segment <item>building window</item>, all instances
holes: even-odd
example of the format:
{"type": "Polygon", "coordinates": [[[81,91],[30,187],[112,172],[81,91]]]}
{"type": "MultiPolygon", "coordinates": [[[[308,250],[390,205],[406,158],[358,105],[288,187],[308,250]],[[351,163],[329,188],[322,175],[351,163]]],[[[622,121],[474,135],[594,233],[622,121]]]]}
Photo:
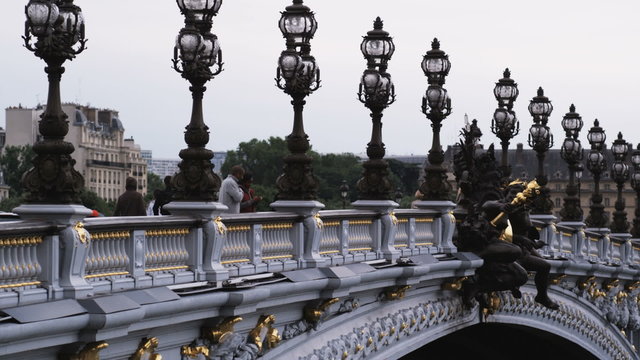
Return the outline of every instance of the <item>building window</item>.
{"type": "Polygon", "coordinates": [[[555,207],[560,207],[561,205],[561,198],[555,198],[555,207]]]}
{"type": "Polygon", "coordinates": [[[609,198],[605,198],[604,201],[606,207],[609,207],[610,205],[610,200],[609,198]]]}

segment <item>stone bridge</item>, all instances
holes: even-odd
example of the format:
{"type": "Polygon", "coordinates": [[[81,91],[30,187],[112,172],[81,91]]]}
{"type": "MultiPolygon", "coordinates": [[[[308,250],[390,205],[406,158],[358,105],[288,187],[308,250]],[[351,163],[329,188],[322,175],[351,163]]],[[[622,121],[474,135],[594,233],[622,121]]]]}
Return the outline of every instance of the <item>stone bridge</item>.
{"type": "Polygon", "coordinates": [[[486,307],[464,308],[458,291],[464,278],[473,274],[483,261],[471,253],[457,252],[453,242],[455,223],[451,202],[422,202],[419,209],[389,211],[359,209],[302,213],[295,211],[220,216],[216,210],[160,217],[83,218],[72,205],[55,207],[54,222],[32,219],[28,204],[16,209],[22,220],[0,223],[0,359],[343,359],[394,359],[406,355],[435,354],[444,347],[452,355],[500,358],[498,352],[516,348],[517,334],[525,334],[529,345],[543,338],[545,346],[530,346],[530,352],[547,351],[547,356],[565,354],[603,359],[636,359],[639,340],[640,249],[628,235],[608,233],[607,229],[585,229],[583,223],[555,223],[551,215],[534,219],[546,244],[543,252],[552,266],[551,298],[560,304],[560,310],[551,310],[536,304],[533,280],[522,287],[523,297],[517,300],[508,292],[492,293],[486,307]]]}

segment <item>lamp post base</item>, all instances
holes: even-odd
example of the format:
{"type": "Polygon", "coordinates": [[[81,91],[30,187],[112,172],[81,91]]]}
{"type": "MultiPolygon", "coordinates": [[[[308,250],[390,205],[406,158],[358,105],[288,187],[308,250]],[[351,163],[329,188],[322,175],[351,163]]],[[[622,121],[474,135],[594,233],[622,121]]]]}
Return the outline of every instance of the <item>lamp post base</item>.
{"type": "Polygon", "coordinates": [[[28,220],[38,220],[52,222],[58,225],[72,225],[80,221],[91,214],[92,210],[78,204],[22,204],[11,211],[19,215],[21,219],[28,220]]]}
{"type": "Polygon", "coordinates": [[[207,202],[185,201],[173,201],[163,206],[173,215],[179,215],[194,216],[203,219],[214,219],[222,213],[228,210],[227,206],[217,202],[207,202]]]}

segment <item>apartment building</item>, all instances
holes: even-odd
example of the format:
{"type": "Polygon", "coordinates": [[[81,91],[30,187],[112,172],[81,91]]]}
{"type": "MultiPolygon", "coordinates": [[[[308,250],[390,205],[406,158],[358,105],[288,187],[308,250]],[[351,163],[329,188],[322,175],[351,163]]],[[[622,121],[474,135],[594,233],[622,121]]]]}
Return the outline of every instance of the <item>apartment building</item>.
{"type": "MultiPolygon", "coordinates": [[[[116,200],[119,195],[125,191],[125,179],[130,176],[137,180],[139,193],[146,194],[147,190],[146,176],[147,170],[147,164],[141,155],[141,150],[132,137],[124,138],[124,128],[117,111],[109,109],[100,109],[71,103],[63,104],[63,110],[68,117],[69,125],[69,132],[65,139],[74,145],[75,149],[72,157],[76,160],[75,169],[83,175],[85,180],[85,187],[107,200],[116,200]]],[[[6,108],[6,146],[32,145],[39,140],[38,122],[45,107],[27,108],[21,107],[6,108]]]]}

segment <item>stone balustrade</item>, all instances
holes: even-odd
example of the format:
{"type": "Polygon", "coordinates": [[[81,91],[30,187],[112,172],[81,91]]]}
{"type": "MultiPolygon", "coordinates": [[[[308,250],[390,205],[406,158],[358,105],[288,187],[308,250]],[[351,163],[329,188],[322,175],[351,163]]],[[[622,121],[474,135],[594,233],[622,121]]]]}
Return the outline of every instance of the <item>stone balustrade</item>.
{"type": "Polygon", "coordinates": [[[320,233],[317,249],[320,262],[305,262],[305,243],[313,240],[305,236],[308,232],[302,217],[292,213],[275,212],[229,215],[207,220],[186,216],[88,218],[72,226],[53,225],[32,220],[0,223],[0,308],[65,298],[81,298],[122,291],[202,281],[208,281],[218,285],[229,278],[272,272],[280,272],[319,266],[331,266],[378,260],[392,260],[400,256],[436,253],[441,236],[438,232],[438,221],[433,212],[418,210],[401,210],[394,214],[381,215],[372,210],[342,210],[338,211],[321,211],[312,223],[320,233]],[[392,239],[385,239],[385,234],[392,234],[392,239]]]}
{"type": "MultiPolygon", "coordinates": [[[[482,262],[476,255],[451,250],[453,219],[449,212],[424,209],[399,209],[392,213],[367,209],[321,211],[315,216],[284,212],[225,215],[219,217],[183,216],[87,218],[78,223],[67,225],[28,220],[0,223],[0,306],[8,315],[0,341],[14,354],[21,349],[21,331],[30,338],[48,336],[45,324],[55,324],[43,308],[56,305],[73,320],[54,322],[61,329],[59,339],[42,342],[53,348],[69,342],[108,340],[115,351],[104,351],[105,359],[121,358],[121,349],[133,350],[125,339],[132,334],[155,334],[158,324],[169,329],[177,317],[182,324],[181,342],[170,342],[162,349],[170,357],[196,333],[202,319],[225,318],[229,314],[247,316],[247,324],[259,322],[259,314],[275,314],[284,339],[296,337],[311,320],[290,320],[290,309],[301,309],[336,298],[344,303],[332,310],[337,316],[357,302],[383,308],[409,291],[407,304],[425,298],[432,302],[444,295],[465,315],[465,324],[480,321],[480,312],[463,310],[457,291],[465,278],[472,275],[482,262]],[[388,266],[400,256],[416,256],[414,266],[388,266]],[[26,313],[35,307],[39,324],[31,323],[26,313]],[[262,275],[264,282],[250,276],[282,272],[283,276],[262,275]],[[96,319],[105,317],[110,319],[100,326],[96,319]]],[[[591,316],[603,334],[610,334],[622,347],[640,343],[640,256],[640,239],[631,239],[628,234],[613,234],[607,229],[588,229],[581,223],[556,223],[551,217],[533,218],[533,222],[547,246],[539,250],[551,265],[551,296],[565,305],[558,314],[566,314],[567,309],[591,316]]],[[[492,321],[507,321],[525,310],[519,308],[525,305],[539,312],[544,319],[555,314],[535,305],[533,281],[522,286],[525,301],[515,300],[507,292],[500,294],[501,302],[493,304],[492,321]]],[[[272,350],[272,359],[292,349],[302,354],[306,349],[294,340],[272,350]]],[[[244,325],[235,330],[244,336],[253,331],[251,326],[244,325]]],[[[157,332],[165,342],[169,332],[157,332]]],[[[31,344],[28,349],[38,349],[38,344],[31,344]]]]}
{"type": "MultiPolygon", "coordinates": [[[[441,253],[442,244],[450,243],[449,231],[445,234],[442,222],[451,220],[437,212],[422,209],[402,209],[388,215],[370,210],[343,210],[321,211],[309,223],[295,213],[277,212],[230,215],[209,219],[187,216],[87,218],[81,223],[68,227],[30,220],[0,223],[0,307],[6,307],[65,298],[81,298],[121,291],[202,281],[218,287],[231,278],[271,272],[281,272],[311,267],[343,265],[374,260],[391,261],[401,256],[441,253]],[[311,256],[320,260],[311,262],[306,261],[308,249],[317,249],[311,256]],[[309,230],[304,226],[313,226],[320,236],[308,237],[309,230]],[[306,246],[313,238],[320,242],[316,246],[306,246]]],[[[634,268],[640,265],[640,243],[624,234],[611,234],[605,229],[586,229],[582,226],[558,224],[545,218],[533,220],[547,246],[540,252],[551,260],[634,268]]]]}

